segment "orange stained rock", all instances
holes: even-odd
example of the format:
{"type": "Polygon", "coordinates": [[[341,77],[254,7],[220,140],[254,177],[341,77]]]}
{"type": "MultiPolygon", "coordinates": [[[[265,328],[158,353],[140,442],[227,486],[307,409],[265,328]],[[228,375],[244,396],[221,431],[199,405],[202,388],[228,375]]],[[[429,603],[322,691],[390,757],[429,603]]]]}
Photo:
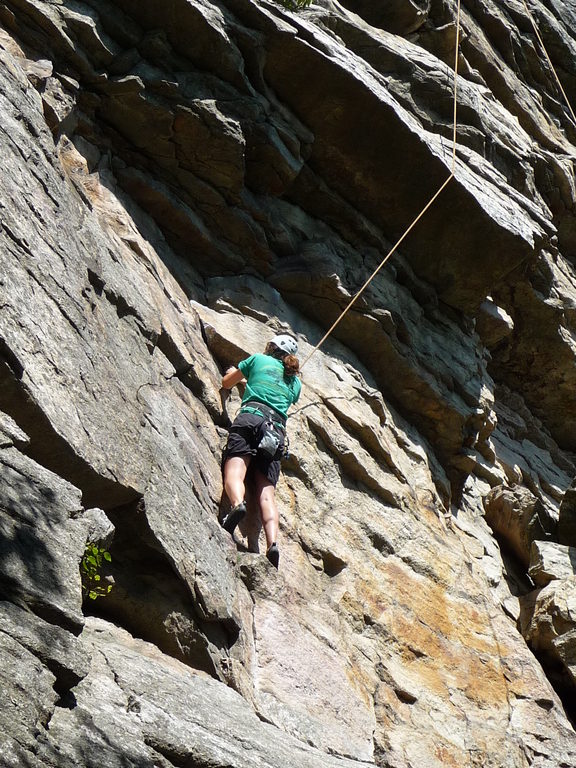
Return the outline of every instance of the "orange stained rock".
{"type": "Polygon", "coordinates": [[[373,694],[375,683],[374,677],[363,670],[361,665],[354,663],[346,669],[346,676],[350,683],[352,689],[363,702],[368,710],[372,708],[374,701],[373,694]]]}
{"type": "Polygon", "coordinates": [[[414,677],[414,684],[420,688],[424,686],[438,696],[449,697],[452,690],[460,691],[480,708],[493,704],[500,706],[507,698],[507,684],[500,665],[500,647],[493,635],[488,612],[450,594],[445,588],[426,578],[416,574],[400,561],[390,558],[374,572],[372,581],[363,580],[357,585],[367,611],[386,630],[392,641],[389,647],[401,659],[407,674],[414,677]]]}
{"type": "Polygon", "coordinates": [[[461,768],[463,756],[461,750],[457,750],[453,747],[451,748],[445,745],[439,744],[434,749],[434,753],[440,764],[445,768],[461,768]]]}

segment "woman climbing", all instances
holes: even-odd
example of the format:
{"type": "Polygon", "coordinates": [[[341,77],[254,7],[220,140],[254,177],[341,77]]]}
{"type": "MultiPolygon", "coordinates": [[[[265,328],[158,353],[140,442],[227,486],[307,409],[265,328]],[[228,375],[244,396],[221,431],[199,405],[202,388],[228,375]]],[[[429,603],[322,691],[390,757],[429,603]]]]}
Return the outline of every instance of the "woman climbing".
{"type": "Polygon", "coordinates": [[[275,489],[280,473],[281,458],[284,452],[287,408],[298,400],[301,390],[297,353],[298,347],[296,340],[287,334],[276,335],[267,345],[264,354],[255,354],[240,362],[237,368],[230,368],[222,379],[222,388],[230,389],[246,378],[246,386],[240,411],[230,427],[228,439],[223,456],[224,489],[233,508],[222,521],[222,526],[233,536],[236,527],[246,513],[245,484],[247,473],[250,467],[250,478],[258,503],[266,538],[268,560],[278,569],[279,559],[277,539],[279,523],[275,495],[275,489]]]}

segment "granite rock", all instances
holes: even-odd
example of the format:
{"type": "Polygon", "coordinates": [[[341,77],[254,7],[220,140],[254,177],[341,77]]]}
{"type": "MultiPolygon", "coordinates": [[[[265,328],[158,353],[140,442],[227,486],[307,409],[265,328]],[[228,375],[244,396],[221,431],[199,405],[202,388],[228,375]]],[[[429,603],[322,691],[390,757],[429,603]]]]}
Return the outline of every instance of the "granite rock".
{"type": "MultiPolygon", "coordinates": [[[[575,285],[576,133],[521,2],[476,0],[462,7],[454,142],[455,4],[410,0],[378,4],[321,0],[296,13],[271,0],[84,1],[6,0],[0,5],[0,531],[4,711],[0,755],[8,768],[93,766],[323,766],[556,768],[575,764],[573,576],[548,556],[573,545],[575,285]],[[220,462],[227,429],[240,404],[239,392],[223,393],[220,374],[282,331],[299,338],[303,391],[287,422],[291,449],[276,491],[281,515],[279,572],[262,556],[263,536],[253,498],[235,541],[217,524],[224,507],[220,462]],[[96,536],[110,548],[113,589],[107,597],[83,602],[79,566],[95,515],[107,526],[96,536]],[[423,216],[403,234],[440,188],[423,216]]],[[[576,93],[574,13],[569,3],[553,0],[530,5],[569,98],[576,93]]]]}

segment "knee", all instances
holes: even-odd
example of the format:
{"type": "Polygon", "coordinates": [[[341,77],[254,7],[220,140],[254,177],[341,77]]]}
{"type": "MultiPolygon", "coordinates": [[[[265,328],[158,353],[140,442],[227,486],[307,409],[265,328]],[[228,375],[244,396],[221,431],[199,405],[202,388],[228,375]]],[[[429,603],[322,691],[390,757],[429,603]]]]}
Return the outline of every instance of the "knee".
{"type": "Polygon", "coordinates": [[[267,486],[261,490],[260,497],[260,504],[268,506],[275,506],[275,492],[273,486],[267,486]]]}

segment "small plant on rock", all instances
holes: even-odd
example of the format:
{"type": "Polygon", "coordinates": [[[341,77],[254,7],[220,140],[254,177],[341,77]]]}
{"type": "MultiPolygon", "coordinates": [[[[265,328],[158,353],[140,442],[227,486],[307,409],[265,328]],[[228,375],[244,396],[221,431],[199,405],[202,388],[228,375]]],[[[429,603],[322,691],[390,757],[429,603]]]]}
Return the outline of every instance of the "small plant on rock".
{"type": "Polygon", "coordinates": [[[83,595],[93,600],[108,595],[112,588],[112,583],[102,583],[101,569],[105,561],[111,562],[111,556],[109,552],[103,548],[92,542],[87,542],[84,554],[81,560],[80,567],[83,595]]]}
{"type": "Polygon", "coordinates": [[[312,0],[278,0],[279,3],[284,7],[289,10],[297,11],[307,7],[311,5],[312,0]]]}

